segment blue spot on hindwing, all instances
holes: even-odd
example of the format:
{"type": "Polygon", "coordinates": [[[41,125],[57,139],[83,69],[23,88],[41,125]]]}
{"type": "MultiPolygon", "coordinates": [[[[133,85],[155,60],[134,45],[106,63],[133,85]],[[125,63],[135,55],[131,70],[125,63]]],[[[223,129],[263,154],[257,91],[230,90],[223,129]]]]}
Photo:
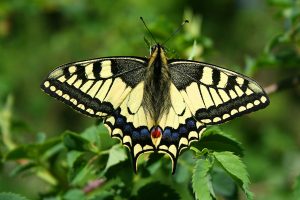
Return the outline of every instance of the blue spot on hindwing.
{"type": "Polygon", "coordinates": [[[126,134],[131,134],[132,130],[132,127],[128,124],[126,124],[123,128],[123,132],[126,134]]]}
{"type": "Polygon", "coordinates": [[[179,138],[179,134],[177,132],[173,132],[172,135],[172,139],[174,140],[178,140],[179,138]]]}
{"type": "Polygon", "coordinates": [[[140,135],[138,131],[133,131],[132,134],[132,138],[135,139],[139,139],[140,137],[140,135]]]}
{"type": "Polygon", "coordinates": [[[120,127],[124,126],[125,122],[124,118],[120,117],[118,117],[116,121],[116,124],[115,125],[120,127]]]}
{"type": "Polygon", "coordinates": [[[149,129],[143,128],[142,128],[140,132],[141,137],[144,139],[150,138],[150,134],[148,130],[149,129]]]}
{"type": "Polygon", "coordinates": [[[166,128],[163,133],[163,134],[162,138],[165,139],[170,139],[171,137],[171,130],[168,128],[166,128]]]}
{"type": "Polygon", "coordinates": [[[185,126],[181,126],[179,129],[179,131],[178,131],[180,135],[185,135],[188,131],[186,127],[185,126]]]}
{"type": "Polygon", "coordinates": [[[196,128],[196,123],[194,119],[188,119],[186,123],[187,128],[190,130],[192,130],[196,128]]]}

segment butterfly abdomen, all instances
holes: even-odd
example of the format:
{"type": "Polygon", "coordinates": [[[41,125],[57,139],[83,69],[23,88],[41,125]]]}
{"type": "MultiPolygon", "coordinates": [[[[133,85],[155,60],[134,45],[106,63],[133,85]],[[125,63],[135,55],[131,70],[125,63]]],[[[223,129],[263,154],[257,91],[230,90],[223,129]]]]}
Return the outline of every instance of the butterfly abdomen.
{"type": "Polygon", "coordinates": [[[149,58],[149,62],[145,78],[144,94],[143,101],[145,107],[150,114],[153,118],[155,122],[158,122],[160,117],[165,112],[168,110],[171,104],[170,101],[170,95],[169,93],[171,80],[166,58],[163,49],[158,45],[157,45],[149,58]]]}

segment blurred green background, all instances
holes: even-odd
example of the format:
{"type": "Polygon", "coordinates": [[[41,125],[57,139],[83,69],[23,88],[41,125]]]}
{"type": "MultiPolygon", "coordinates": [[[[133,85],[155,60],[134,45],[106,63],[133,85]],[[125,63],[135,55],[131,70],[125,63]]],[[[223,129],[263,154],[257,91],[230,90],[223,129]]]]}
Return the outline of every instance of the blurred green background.
{"type": "MultiPolygon", "coordinates": [[[[215,0],[211,1],[191,0],[182,1],[176,0],[154,0],[150,1],[132,0],[99,1],[93,0],[0,0],[0,103],[2,114],[1,134],[5,136],[5,110],[11,102],[12,123],[9,131],[14,144],[23,144],[35,142],[40,133],[45,133],[50,138],[56,136],[65,130],[80,131],[95,123],[94,119],[88,118],[70,109],[66,106],[42,93],[39,86],[49,71],[62,64],[74,61],[98,57],[122,55],[148,56],[149,52],[144,40],[145,35],[150,39],[139,17],[143,17],[151,30],[159,41],[164,41],[178,26],[187,17],[191,23],[184,26],[184,30],[169,41],[166,46],[176,52],[174,57],[188,58],[187,50],[193,46],[194,40],[197,41],[196,59],[226,67],[248,75],[256,79],[263,87],[297,75],[300,71],[299,0],[215,0]]],[[[300,170],[300,87],[296,87],[270,95],[271,102],[270,106],[263,110],[232,121],[221,126],[224,131],[241,141],[245,149],[244,161],[250,173],[251,189],[259,200],[266,199],[293,199],[290,195],[300,170]]],[[[1,164],[0,191],[11,191],[35,198],[41,192],[47,190],[47,185],[31,175],[12,177],[10,173],[14,163],[9,162],[1,164]]]]}

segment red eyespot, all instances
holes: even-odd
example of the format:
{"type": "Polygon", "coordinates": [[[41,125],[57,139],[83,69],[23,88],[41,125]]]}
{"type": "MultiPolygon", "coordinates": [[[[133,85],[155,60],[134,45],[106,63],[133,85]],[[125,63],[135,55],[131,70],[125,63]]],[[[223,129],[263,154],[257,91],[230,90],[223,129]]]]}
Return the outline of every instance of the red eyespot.
{"type": "Polygon", "coordinates": [[[159,127],[156,127],[152,129],[151,132],[151,137],[153,138],[157,138],[161,137],[162,131],[159,127]]]}

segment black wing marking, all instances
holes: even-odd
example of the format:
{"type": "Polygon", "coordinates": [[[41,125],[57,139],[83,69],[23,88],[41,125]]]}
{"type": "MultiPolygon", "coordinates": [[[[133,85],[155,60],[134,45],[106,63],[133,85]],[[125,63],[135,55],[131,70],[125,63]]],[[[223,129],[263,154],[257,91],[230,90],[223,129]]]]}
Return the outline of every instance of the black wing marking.
{"type": "Polygon", "coordinates": [[[144,79],[144,75],[147,64],[147,59],[136,57],[109,57],[107,58],[103,58],[84,61],[71,63],[60,66],[51,72],[41,85],[41,87],[45,92],[70,106],[81,113],[94,117],[108,117],[115,109],[119,107],[122,102],[136,85],[144,79]]]}

